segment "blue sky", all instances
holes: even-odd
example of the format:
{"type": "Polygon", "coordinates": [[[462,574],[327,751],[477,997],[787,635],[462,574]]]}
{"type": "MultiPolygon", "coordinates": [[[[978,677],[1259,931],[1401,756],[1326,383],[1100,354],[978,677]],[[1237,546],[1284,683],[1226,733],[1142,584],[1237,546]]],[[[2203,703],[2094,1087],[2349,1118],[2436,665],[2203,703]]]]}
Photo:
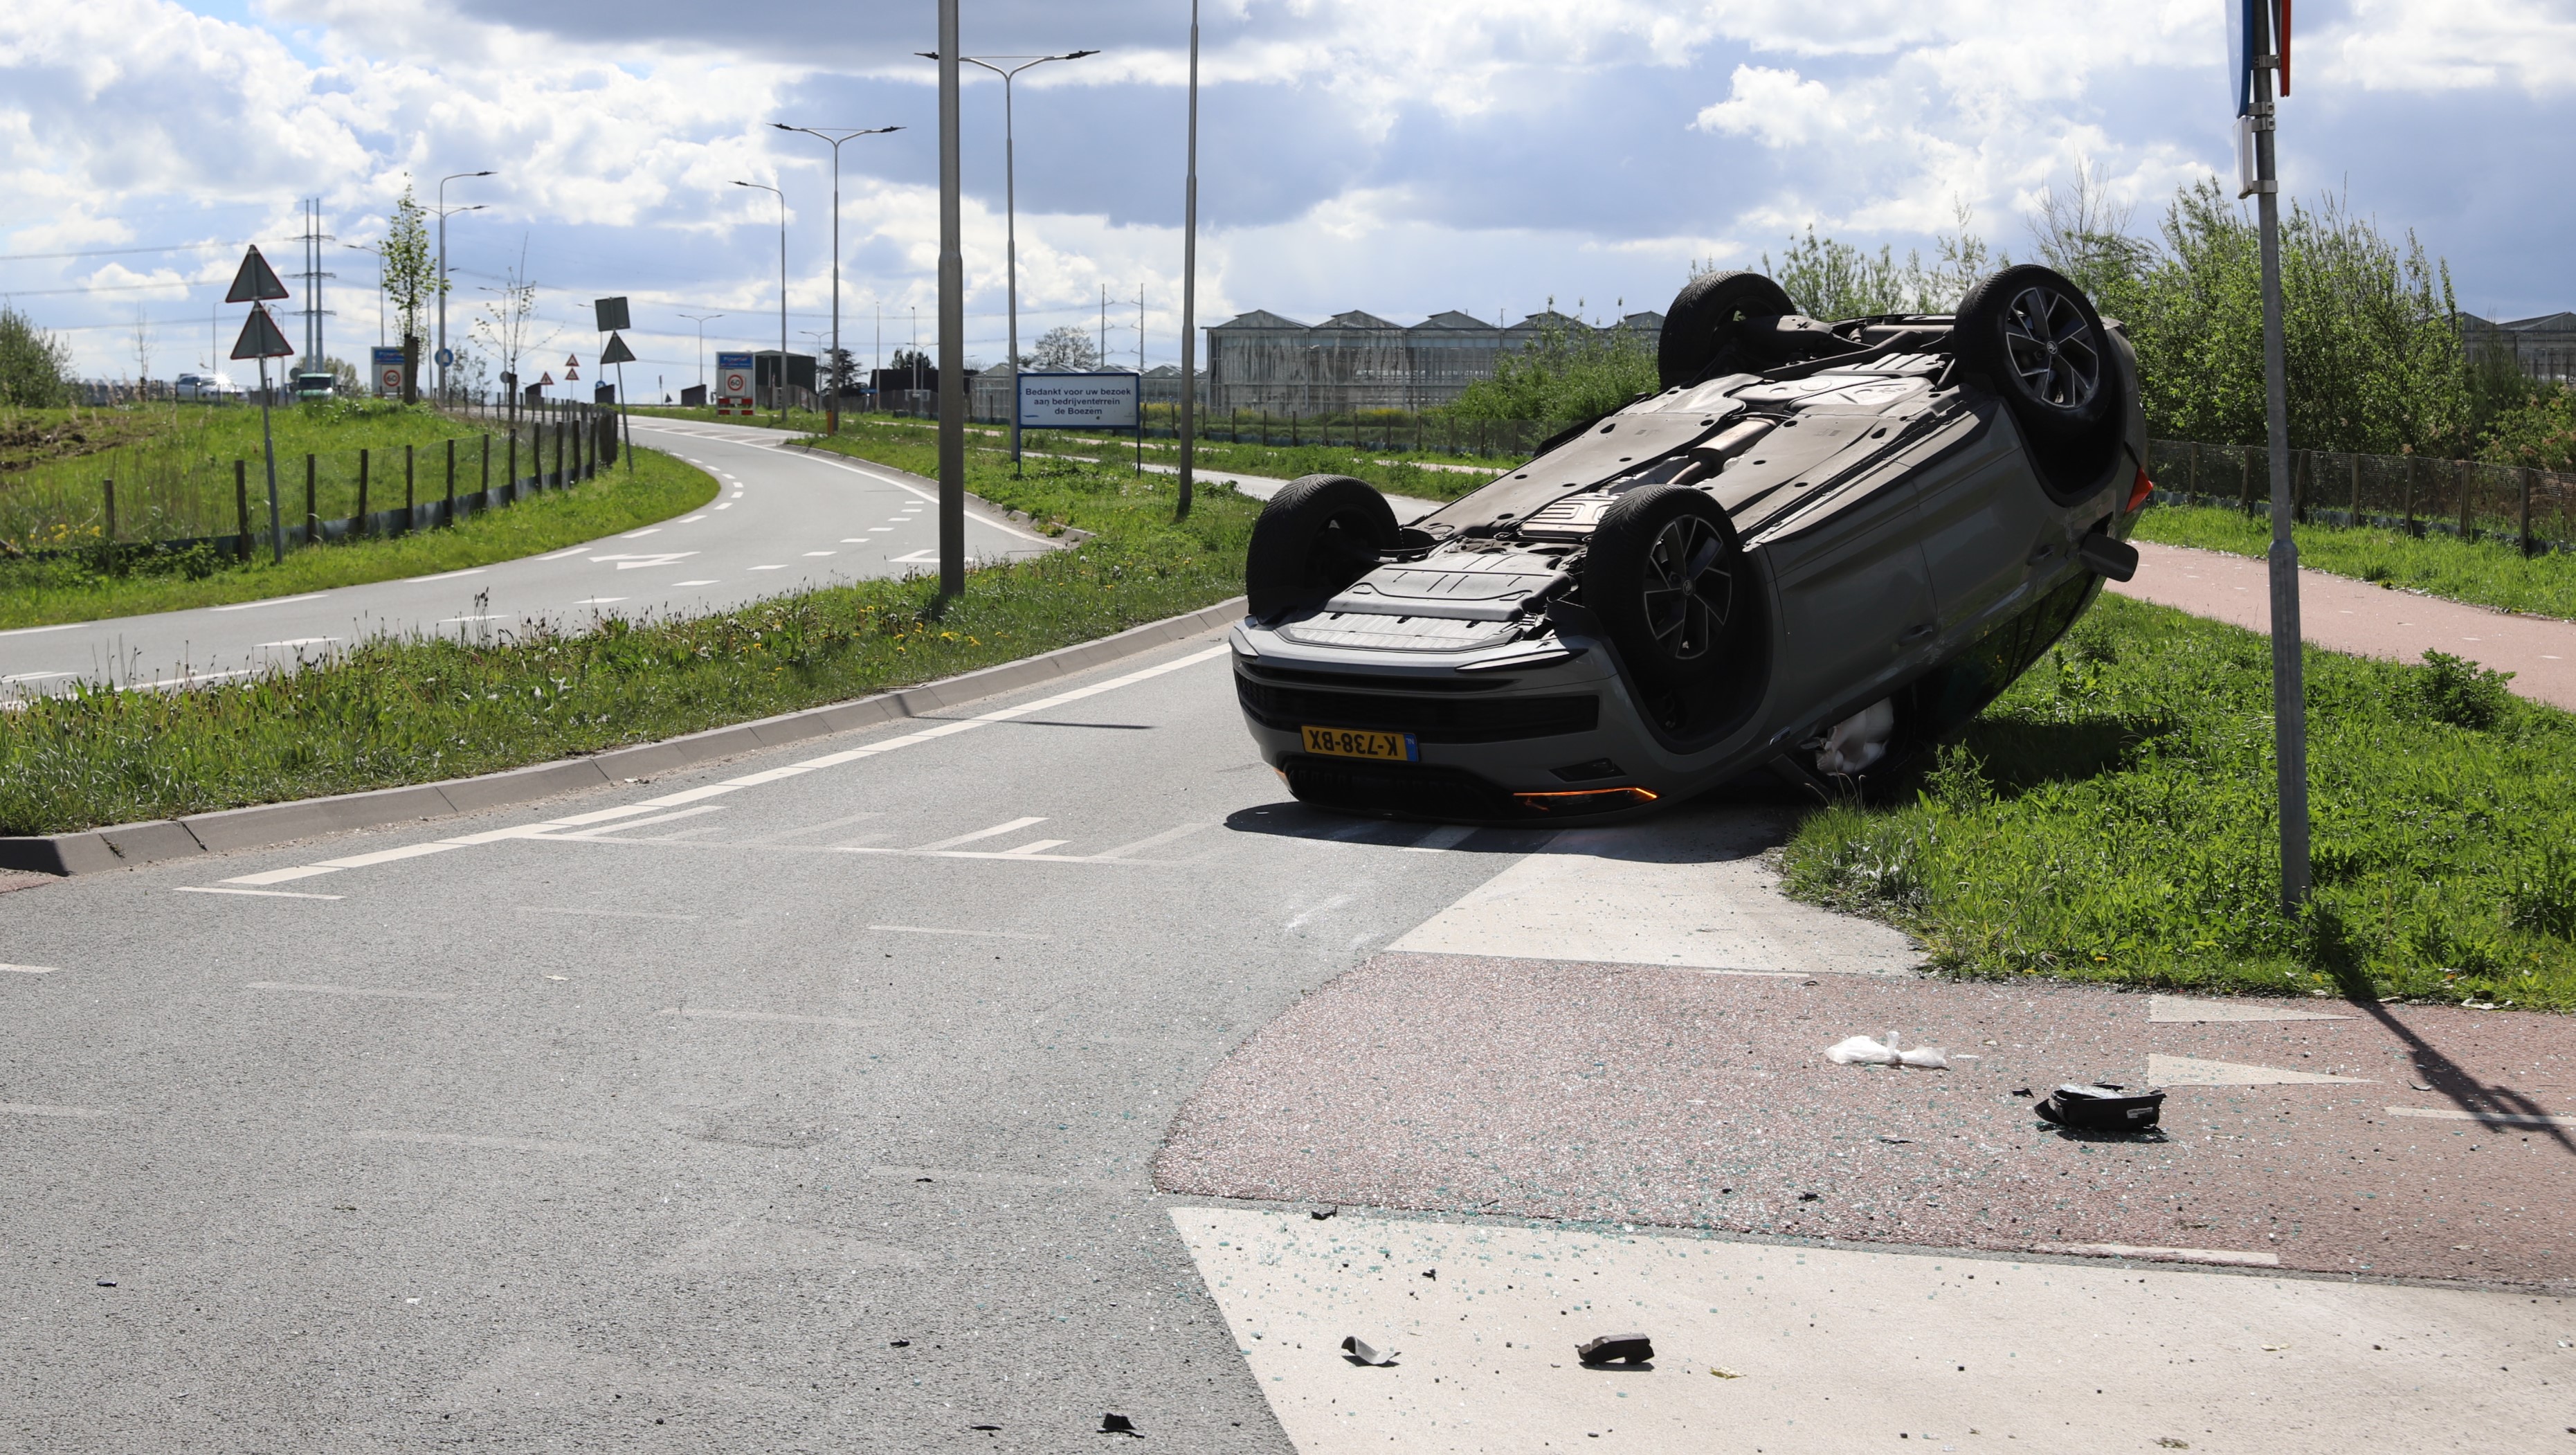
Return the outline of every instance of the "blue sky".
{"type": "MultiPolygon", "coordinates": [[[[696,313],[713,312],[708,347],[776,344],[779,300],[777,204],[731,181],[775,182],[787,191],[789,342],[829,326],[830,182],[821,145],[765,123],[908,127],[844,148],[841,269],[844,343],[863,357],[907,343],[934,301],[936,143],[931,0],[731,7],[667,0],[582,8],[405,0],[94,0],[77,8],[14,7],[0,26],[0,293],[73,342],[83,371],[110,378],[193,369],[240,321],[214,304],[246,240],[291,263],[297,197],[318,196],[337,242],[368,244],[405,181],[493,167],[499,176],[450,184],[449,201],[488,204],[451,222],[451,331],[461,341],[500,276],[521,264],[539,285],[545,364],[595,350],[585,305],[604,292],[635,299],[638,393],[697,378],[696,313]]],[[[1443,308],[1516,318],[1554,299],[1594,316],[1664,304],[1696,259],[1745,266],[1807,224],[1852,241],[1924,249],[1960,206],[1995,247],[2022,252],[2035,195],[2088,162],[2147,230],[2177,185],[2229,164],[2221,0],[2032,3],[2028,0],[1406,0],[1207,0],[1203,18],[1200,323],[1256,306],[1308,319],[1355,307],[1407,322],[1443,308]]],[[[2282,156],[2293,192],[2338,191],[2393,233],[2413,229],[2451,264],[2463,308],[2509,317],[2576,307],[2566,248],[2576,115],[2576,0],[2312,0],[2302,7],[2282,156]]],[[[965,0],[965,46],[975,54],[1097,47],[1102,55],[1033,72],[1017,95],[1022,335],[1107,314],[1110,353],[1135,358],[1140,287],[1148,364],[1177,357],[1186,0],[965,0]]],[[[978,82],[965,93],[970,356],[1004,354],[1000,88],[978,82]]],[[[331,352],[354,359],[377,338],[373,258],[335,245],[331,352]]]]}

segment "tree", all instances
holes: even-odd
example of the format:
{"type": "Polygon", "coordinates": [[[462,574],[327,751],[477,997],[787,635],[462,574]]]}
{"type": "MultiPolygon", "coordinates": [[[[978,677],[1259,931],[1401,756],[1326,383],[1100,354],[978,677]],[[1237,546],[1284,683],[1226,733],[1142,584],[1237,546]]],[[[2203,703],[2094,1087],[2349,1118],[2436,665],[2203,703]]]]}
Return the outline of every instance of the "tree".
{"type": "MultiPolygon", "coordinates": [[[[1955,232],[1934,235],[1938,260],[1927,268],[1918,251],[1910,251],[1905,265],[1894,264],[1891,247],[1883,245],[1874,258],[1857,246],[1818,236],[1811,224],[1802,237],[1792,238],[1777,264],[1766,251],[1759,270],[1775,279],[1809,317],[1830,320],[1885,314],[1949,312],[1975,280],[2009,261],[1991,254],[1983,240],[1970,230],[1972,214],[1963,201],[1955,206],[1955,232]]],[[[1717,270],[1713,263],[1692,265],[1692,276],[1717,270]]]]}
{"type": "Polygon", "coordinates": [[[1552,322],[1516,355],[1499,356],[1493,378],[1471,383],[1448,408],[1463,418],[1525,419],[1567,423],[1608,413],[1659,387],[1657,360],[1638,333],[1618,325],[1604,330],[1552,322]]]}
{"type": "Polygon", "coordinates": [[[928,386],[917,381],[926,381],[935,377],[935,363],[924,350],[897,348],[890,359],[884,374],[897,383],[897,387],[908,389],[928,386]]]}
{"type": "Polygon", "coordinates": [[[510,392],[514,408],[519,389],[520,362],[526,351],[548,345],[560,330],[549,330],[544,339],[533,338],[536,286],[525,279],[525,239],[519,264],[505,272],[502,286],[491,291],[496,295],[482,305],[483,316],[475,320],[470,332],[496,356],[501,367],[500,384],[510,392]]]}
{"type": "Polygon", "coordinates": [[[844,348],[824,350],[822,387],[835,399],[852,391],[856,381],[855,365],[850,351],[844,348]]]}
{"type": "Polygon", "coordinates": [[[32,408],[55,408],[69,402],[70,386],[67,376],[70,365],[70,347],[55,335],[41,329],[14,306],[0,307],[0,404],[32,408]]]}
{"type": "Polygon", "coordinates": [[[427,312],[446,291],[446,282],[439,274],[428,234],[426,211],[418,203],[409,184],[396,203],[388,232],[380,246],[385,292],[396,312],[404,353],[404,402],[417,402],[421,337],[427,312]]]}
{"type": "Polygon", "coordinates": [[[1078,326],[1064,325],[1050,330],[1038,339],[1033,349],[1022,356],[1021,368],[1028,370],[1055,372],[1084,372],[1098,369],[1101,363],[1099,351],[1092,335],[1078,326]]]}

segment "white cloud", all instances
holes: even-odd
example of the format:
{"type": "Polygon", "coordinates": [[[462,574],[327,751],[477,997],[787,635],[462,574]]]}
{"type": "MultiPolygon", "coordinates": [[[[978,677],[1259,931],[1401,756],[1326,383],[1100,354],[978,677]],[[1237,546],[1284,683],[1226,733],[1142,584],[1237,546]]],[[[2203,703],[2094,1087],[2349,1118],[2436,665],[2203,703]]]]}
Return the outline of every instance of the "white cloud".
{"type": "Polygon", "coordinates": [[[2563,92],[2576,87],[2576,8],[2562,0],[2352,0],[2350,17],[2320,30],[2311,41],[2293,26],[2293,99],[2302,78],[2330,90],[2352,85],[2375,91],[2455,91],[2508,85],[2530,93],[2563,92]]]}

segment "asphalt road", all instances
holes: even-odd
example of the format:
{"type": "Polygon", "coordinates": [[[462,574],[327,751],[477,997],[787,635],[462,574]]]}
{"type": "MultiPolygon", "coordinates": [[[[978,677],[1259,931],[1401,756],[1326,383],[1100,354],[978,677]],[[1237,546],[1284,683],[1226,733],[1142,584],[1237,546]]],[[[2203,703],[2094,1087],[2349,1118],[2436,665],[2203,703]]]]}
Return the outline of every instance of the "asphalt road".
{"type": "MultiPolygon", "coordinates": [[[[461,571],[218,607],[0,633],[0,696],[60,692],[81,681],[150,686],[235,675],[316,658],[373,635],[470,633],[536,619],[578,626],[611,609],[630,618],[650,613],[698,614],[813,585],[936,570],[936,486],[883,466],[787,449],[781,432],[721,423],[638,421],[637,442],[668,451],[709,469],[722,487],[712,504],[692,514],[567,550],[461,571]]],[[[1053,543],[996,516],[969,508],[966,549],[977,560],[1040,554],[1053,543]]]]}
{"type": "Polygon", "coordinates": [[[1180,1103],[1239,1040],[1384,941],[1461,895],[1529,839],[1327,821],[1293,808],[1251,750],[1213,643],[1192,644],[1009,701],[1041,704],[1008,721],[956,719],[829,740],[830,766],[725,790],[717,785],[816,757],[816,745],[540,809],[53,884],[0,896],[0,962],[48,970],[0,977],[0,1449],[32,1451],[510,1448],[1064,1450],[1116,1409],[1167,1450],[1287,1450],[1148,1179],[1151,1159],[1180,1103]]]}
{"type": "Polygon", "coordinates": [[[2164,999],[2024,1068],[2028,991],[1911,979],[1886,931],[1776,900],[1752,812],[1559,835],[1331,820],[1289,804],[1244,735],[1213,636],[985,704],[533,808],[73,879],[0,897],[0,1452],[544,1449],[1057,1451],[1094,1444],[1110,1410],[1177,1450],[1700,1450],[1720,1427],[1773,1451],[1896,1448],[2308,1450],[2542,1447],[2576,1370],[2553,1024],[2437,1025],[2401,1068],[2357,1016],[2211,1028],[2164,999]],[[2124,1216],[2166,1202],[2173,1168],[2260,1160],[2268,1236],[2185,1208],[2198,1248],[1999,1249],[1927,1219],[1869,1220],[1943,1198],[1944,1158],[2010,1171],[1959,1182],[1962,1205],[2039,1200],[2058,1239],[2068,1205],[2124,1216]],[[2159,1048],[2223,1084],[2144,1153],[1985,1125],[2024,1071],[2156,1066],[2159,1048]],[[2294,1235],[2349,1194],[2359,1232],[2542,1242],[2557,1266],[2453,1248],[2452,1280],[2295,1276],[2294,1235]],[[1957,1074],[1827,1066],[1820,1046],[1885,1021],[1995,1061],[1957,1074]],[[1784,1214],[1656,1236],[1661,1188],[1722,1169],[1784,1214]],[[1206,1171],[1271,1165],[1345,1203],[1338,1217],[1227,1196],[1206,1171]],[[1660,1370],[1582,1371],[1570,1345],[1637,1326],[1664,1350],[1660,1370]],[[2319,1115],[2357,1098],[2397,1122],[2370,1170],[2319,1115]],[[1637,1208],[1633,1222],[1555,1225],[1570,1201],[1637,1208]],[[1349,1333],[1408,1351],[1386,1369],[1341,1359],[1349,1333]]]}

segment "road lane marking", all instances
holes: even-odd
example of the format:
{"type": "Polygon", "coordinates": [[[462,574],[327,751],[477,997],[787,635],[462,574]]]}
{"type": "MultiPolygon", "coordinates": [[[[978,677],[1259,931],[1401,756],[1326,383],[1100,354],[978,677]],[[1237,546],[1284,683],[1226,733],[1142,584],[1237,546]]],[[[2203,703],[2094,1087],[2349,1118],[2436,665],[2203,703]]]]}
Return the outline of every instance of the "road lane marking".
{"type": "Polygon", "coordinates": [[[99,1119],[113,1117],[121,1114],[112,1110],[54,1105],[0,1102],[0,1113],[53,1118],[82,1119],[99,1119]]]}
{"type": "Polygon", "coordinates": [[[1039,839],[1001,852],[1001,857],[1021,857],[1039,854],[1061,846],[1070,841],[1063,839],[1039,839]]]}
{"type": "Polygon", "coordinates": [[[735,841],[734,846],[739,847],[773,844],[791,838],[827,831],[881,816],[877,811],[866,811],[826,821],[794,828],[784,829],[735,841]]]}
{"type": "MultiPolygon", "coordinates": [[[[930,493],[906,481],[846,460],[825,457],[821,452],[805,451],[806,457],[837,468],[842,468],[905,491],[923,501],[931,501],[936,498],[930,493]]],[[[1051,546],[1053,542],[1004,523],[992,520],[972,511],[967,511],[964,519],[1043,546],[1051,546]]]]}
{"type": "Polygon", "coordinates": [[[438,624],[445,625],[470,623],[504,619],[501,614],[486,614],[484,615],[472,615],[446,619],[442,619],[438,624]]]}
{"type": "Polygon", "coordinates": [[[224,671],[186,674],[139,684],[128,684],[119,691],[132,691],[179,687],[183,688],[212,683],[236,677],[252,675],[252,669],[236,669],[224,671]]]}
{"type": "Polygon", "coordinates": [[[1103,861],[1115,860],[1174,841],[1212,826],[1204,821],[1183,824],[1146,838],[1113,848],[1091,857],[1103,861]]]}
{"type": "Polygon", "coordinates": [[[2303,1009],[2279,1002],[2254,999],[2232,1000],[2206,1000],[2156,994],[2150,998],[2150,1024],[2169,1024],[2255,1022],[2346,1019],[2346,1016],[2303,1009]]]}
{"type": "Polygon", "coordinates": [[[584,554],[592,549],[591,545],[586,544],[539,556],[530,559],[541,561],[551,561],[564,559],[572,556],[584,554]]]}
{"type": "Polygon", "coordinates": [[[345,897],[343,895],[214,886],[178,886],[174,892],[287,898],[336,901],[345,897]]]}
{"type": "Polygon", "coordinates": [[[807,558],[818,557],[828,557],[838,554],[834,551],[828,550],[816,550],[803,553],[807,558]]]}
{"type": "Polygon", "coordinates": [[[871,924],[865,927],[874,931],[895,932],[947,936],[1005,938],[1034,941],[1047,939],[1046,935],[1016,932],[915,926],[890,924],[871,924]]]}
{"type": "Polygon", "coordinates": [[[412,1132],[377,1129],[362,1129],[350,1133],[353,1140],[572,1154],[576,1155],[593,1153],[604,1149],[590,1144],[568,1141],[430,1132],[412,1132]]]}
{"type": "Polygon", "coordinates": [[[481,574],[488,568],[467,568],[458,570],[407,579],[412,584],[442,581],[481,574]]]}
{"type": "Polygon", "coordinates": [[[578,832],[535,836],[553,840],[604,840],[606,835],[723,810],[723,805],[705,805],[645,818],[610,823],[578,832]]]}
{"type": "Polygon", "coordinates": [[[658,1012],[665,1017],[829,1026],[851,1028],[869,1028],[877,1022],[853,1018],[776,1012],[726,1010],[694,1007],[673,1007],[658,1012]]]}
{"type": "Polygon", "coordinates": [[[2390,1107],[2385,1109],[2389,1115],[2414,1118],[2467,1121],[2490,1125],[2576,1127],[2576,1116],[2466,1111],[2447,1109],[2390,1107]]]}
{"type": "Polygon", "coordinates": [[[265,600],[239,603],[211,608],[215,612],[227,612],[320,599],[329,593],[316,591],[299,595],[271,598],[265,600]]]}
{"type": "Polygon", "coordinates": [[[11,973],[31,975],[41,975],[57,973],[57,967],[46,967],[26,965],[0,964],[0,973],[11,973]]]}
{"type": "Polygon", "coordinates": [[[871,533],[876,533],[889,532],[896,528],[890,526],[870,527],[869,529],[871,533]]]}
{"type": "Polygon", "coordinates": [[[786,569],[783,564],[753,565],[747,569],[753,571],[772,571],[786,569]]]}
{"type": "Polygon", "coordinates": [[[1435,828],[1425,834],[1415,843],[1406,847],[1407,851],[1436,853],[1451,849],[1477,832],[1473,827],[1451,825],[1435,828]]]}
{"type": "Polygon", "coordinates": [[[719,582],[712,580],[691,580],[672,583],[676,586],[680,587],[713,585],[719,582]]]}
{"type": "Polygon", "coordinates": [[[288,639],[258,644],[256,649],[264,650],[269,649],[301,648],[336,642],[340,638],[329,636],[288,639]]]}
{"type": "Polygon", "coordinates": [[[731,501],[714,504],[713,509],[719,511],[729,508],[731,501]]]}
{"type": "Polygon", "coordinates": [[[47,680],[73,675],[64,671],[51,671],[16,674],[0,677],[0,684],[15,684],[47,680]]]}
{"type": "Polygon", "coordinates": [[[2149,1055],[2148,1082],[2156,1086],[2234,1086],[2324,1084],[2361,1084],[2368,1078],[2355,1078],[2245,1064],[2153,1054],[2149,1055]]]}
{"type": "Polygon", "coordinates": [[[653,534],[659,533],[661,527],[652,527],[626,533],[618,538],[623,539],[636,539],[653,534]]]}
{"type": "Polygon", "coordinates": [[[2277,1254],[2267,1252],[2178,1248],[2106,1244],[2041,1243],[2034,1245],[2039,1251],[2067,1255],[2158,1261],[2187,1262],[2229,1266],[2278,1267],[2280,1261],[2277,1254]]]}
{"type": "Polygon", "coordinates": [[[252,989],[290,991],[352,998],[374,998],[440,1002],[451,1001],[454,997],[452,992],[420,991],[339,986],[326,984],[257,981],[245,983],[244,988],[252,989]]]}
{"type": "Polygon", "coordinates": [[[8,638],[23,635],[47,633],[72,629],[76,627],[91,624],[86,622],[71,623],[15,629],[0,632],[0,638],[8,638]]]}
{"type": "Polygon", "coordinates": [[[360,868],[450,851],[464,846],[445,842],[433,842],[405,846],[318,862],[314,867],[333,869],[360,868]]]}
{"type": "Polygon", "coordinates": [[[574,606],[598,606],[617,603],[628,599],[623,597],[595,597],[574,602],[574,606]]]}
{"type": "Polygon", "coordinates": [[[335,866],[315,864],[257,872],[253,874],[229,878],[221,882],[225,884],[261,887],[308,878],[337,871],[335,866]]]}
{"type": "Polygon", "coordinates": [[[680,524],[695,523],[702,521],[705,517],[703,513],[683,518],[676,523],[680,524]]]}
{"type": "Polygon", "coordinates": [[[531,914],[553,914],[592,917],[607,917],[696,922],[700,917],[694,914],[570,907],[552,907],[520,906],[517,912],[531,914]]]}
{"type": "MultiPolygon", "coordinates": [[[[616,809],[448,837],[434,842],[458,847],[518,840],[578,839],[585,836],[560,834],[558,830],[642,810],[674,808],[748,788],[862,760],[1103,695],[1229,654],[1231,647],[1222,643],[1149,667],[1030,702],[961,719],[942,721],[931,727],[733,779],[668,794],[616,809]]],[[[224,880],[226,886],[261,886],[341,871],[337,868],[315,863],[224,880]]],[[[335,900],[342,896],[298,893],[259,887],[182,887],[180,892],[253,894],[335,900]]],[[[946,843],[966,842],[1045,821],[1042,817],[1022,819],[946,843]]],[[[1149,861],[1035,854],[1025,858],[1056,862],[1145,863],[1149,861]]],[[[858,853],[899,851],[846,847],[834,851],[858,853]]],[[[1002,855],[958,853],[952,857],[998,858],[1002,855]]],[[[637,827],[657,819],[628,822],[619,827],[637,827]]]]}
{"type": "Polygon", "coordinates": [[[926,853],[933,852],[1010,833],[1046,821],[1045,816],[1030,816],[1011,820],[998,825],[919,846],[914,852],[926,853]]]}

